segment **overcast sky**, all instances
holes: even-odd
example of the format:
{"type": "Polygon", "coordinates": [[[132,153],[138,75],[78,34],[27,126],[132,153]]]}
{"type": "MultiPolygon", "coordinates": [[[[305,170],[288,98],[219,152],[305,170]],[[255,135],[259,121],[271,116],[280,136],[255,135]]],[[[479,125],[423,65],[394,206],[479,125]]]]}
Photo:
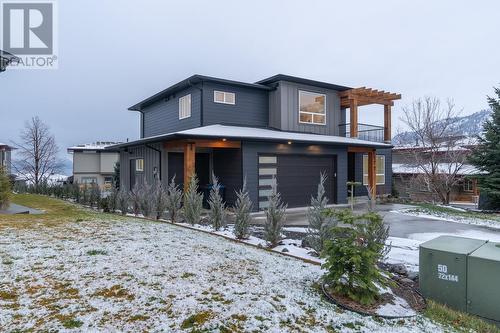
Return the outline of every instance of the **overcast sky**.
{"type": "MultiPolygon", "coordinates": [[[[500,1],[305,1],[221,1],[68,0],[59,2],[59,70],[8,70],[0,75],[0,142],[16,141],[25,120],[36,114],[50,125],[64,157],[66,146],[100,140],[117,140],[136,139],[139,135],[139,115],[127,110],[129,106],[195,73],[224,78],[252,82],[280,73],[356,87],[365,86],[403,94],[402,100],[396,102],[393,114],[394,127],[398,128],[400,108],[415,98],[427,95],[453,99],[466,115],[487,107],[486,94],[492,94],[492,87],[500,85],[500,1]]],[[[382,124],[382,107],[362,111],[359,121],[382,124]]]]}

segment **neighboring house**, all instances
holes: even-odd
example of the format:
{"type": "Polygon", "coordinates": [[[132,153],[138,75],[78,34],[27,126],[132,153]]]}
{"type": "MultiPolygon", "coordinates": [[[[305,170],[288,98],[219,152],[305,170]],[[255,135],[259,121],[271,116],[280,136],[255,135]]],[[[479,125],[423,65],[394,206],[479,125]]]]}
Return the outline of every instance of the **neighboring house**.
{"type": "MultiPolygon", "coordinates": [[[[393,162],[392,166],[394,189],[399,197],[404,198],[408,198],[418,201],[440,201],[436,194],[430,191],[424,183],[418,180],[418,175],[423,174],[424,170],[412,162],[415,151],[421,156],[426,156],[426,149],[417,145],[412,146],[397,146],[393,148],[393,162]]],[[[477,203],[479,196],[479,190],[477,186],[477,180],[474,176],[480,173],[475,167],[469,164],[462,164],[457,174],[459,180],[458,184],[452,187],[450,195],[450,201],[459,202],[468,202],[477,203]]],[[[440,173],[448,173],[452,170],[456,170],[460,165],[443,157],[441,162],[436,165],[440,173]]],[[[469,143],[465,144],[457,143],[453,148],[453,154],[463,154],[464,157],[469,154],[474,145],[469,143]]],[[[462,159],[456,157],[455,161],[462,159]]]]}
{"type": "MultiPolygon", "coordinates": [[[[108,147],[120,151],[120,175],[122,184],[130,189],[137,183],[161,181],[165,184],[176,175],[176,182],[185,184],[195,172],[202,187],[210,183],[212,171],[225,187],[225,200],[231,206],[236,200],[235,191],[240,189],[245,179],[255,210],[266,208],[273,177],[277,179],[279,192],[289,207],[307,206],[316,192],[321,171],[328,176],[326,191],[331,203],[347,203],[347,180],[363,181],[379,194],[389,194],[391,190],[391,106],[401,95],[363,88],[355,89],[343,86],[284,75],[278,75],[253,83],[248,83],[194,75],[136,104],[128,109],[140,113],[141,139],[108,147]],[[379,104],[384,106],[384,127],[358,124],[358,106],[379,104]],[[351,121],[346,123],[348,113],[351,121]]],[[[367,195],[366,188],[360,188],[356,195],[367,195]]]]}
{"type": "Polygon", "coordinates": [[[0,143],[0,167],[6,168],[5,169],[9,175],[12,174],[11,155],[11,151],[16,148],[3,143],[0,143]]]}
{"type": "Polygon", "coordinates": [[[0,51],[0,73],[6,70],[6,67],[12,63],[15,62],[20,61],[18,60],[20,59],[13,55],[8,52],[1,50],[0,51]]]}
{"type": "Polygon", "coordinates": [[[108,146],[119,144],[119,142],[98,142],[90,144],[84,144],[70,147],[66,150],[73,155],[73,182],[77,182],[79,184],[89,184],[96,183],[103,191],[111,188],[113,181],[113,176],[115,164],[119,161],[119,154],[118,150],[109,149],[105,150],[108,146]]]}

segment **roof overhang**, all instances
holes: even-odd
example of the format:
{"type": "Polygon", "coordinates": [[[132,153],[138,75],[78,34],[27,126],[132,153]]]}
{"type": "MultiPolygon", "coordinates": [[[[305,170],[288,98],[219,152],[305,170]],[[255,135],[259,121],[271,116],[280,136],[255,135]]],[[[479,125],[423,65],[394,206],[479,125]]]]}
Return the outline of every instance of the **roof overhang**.
{"type": "Polygon", "coordinates": [[[305,144],[365,147],[380,149],[388,149],[392,148],[392,144],[387,144],[337,136],[302,133],[280,131],[271,129],[220,125],[211,125],[202,127],[150,137],[107,147],[106,149],[118,149],[156,142],[163,142],[176,139],[187,139],[191,138],[208,139],[226,139],[247,141],[286,143],[300,143],[305,144]]]}
{"type": "Polygon", "coordinates": [[[200,75],[194,75],[169,87],[152,96],[147,98],[140,102],[128,108],[128,110],[135,111],[142,111],[146,107],[177,92],[185,89],[202,82],[210,82],[222,84],[227,84],[235,86],[264,90],[268,91],[273,89],[273,88],[263,85],[255,83],[247,83],[243,82],[224,79],[200,75]]]}

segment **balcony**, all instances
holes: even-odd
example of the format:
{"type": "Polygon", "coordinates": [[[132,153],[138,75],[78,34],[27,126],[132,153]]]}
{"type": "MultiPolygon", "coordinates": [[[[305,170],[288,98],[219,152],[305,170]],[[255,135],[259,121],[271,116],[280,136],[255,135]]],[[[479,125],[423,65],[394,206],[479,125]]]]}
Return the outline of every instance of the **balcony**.
{"type": "MultiPolygon", "coordinates": [[[[380,126],[358,123],[358,134],[357,139],[375,142],[384,142],[384,127],[380,126]]],[[[350,122],[345,124],[339,124],[339,132],[340,136],[350,137],[350,122]]]]}

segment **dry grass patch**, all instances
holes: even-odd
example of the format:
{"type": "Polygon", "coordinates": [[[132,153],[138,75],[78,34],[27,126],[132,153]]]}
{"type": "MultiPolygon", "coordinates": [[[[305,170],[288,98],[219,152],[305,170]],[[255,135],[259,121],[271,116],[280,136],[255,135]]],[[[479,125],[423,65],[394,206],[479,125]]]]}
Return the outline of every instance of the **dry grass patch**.
{"type": "Polygon", "coordinates": [[[131,300],[136,299],[134,295],[130,294],[128,290],[119,285],[113,285],[112,287],[108,288],[101,289],[92,295],[95,296],[107,298],[114,298],[131,300]]]}

